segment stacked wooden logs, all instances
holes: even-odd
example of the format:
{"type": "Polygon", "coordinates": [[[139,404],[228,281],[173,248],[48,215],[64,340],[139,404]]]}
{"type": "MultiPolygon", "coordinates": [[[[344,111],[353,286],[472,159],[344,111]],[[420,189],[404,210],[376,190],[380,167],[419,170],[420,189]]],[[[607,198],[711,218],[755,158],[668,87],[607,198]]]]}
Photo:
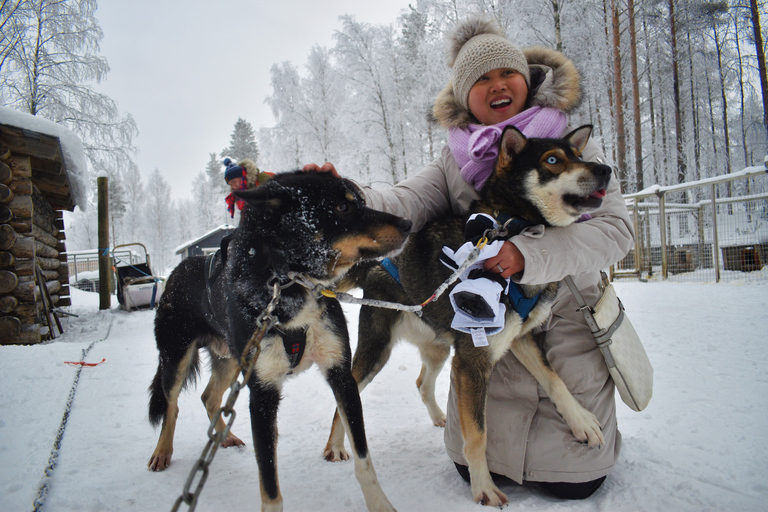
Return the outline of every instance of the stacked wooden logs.
{"type": "Polygon", "coordinates": [[[36,276],[36,267],[41,268],[44,284],[55,306],[69,305],[68,272],[64,239],[62,213],[53,209],[33,183],[31,162],[28,156],[15,156],[8,151],[0,156],[0,343],[26,344],[39,343],[50,335],[45,313],[43,292],[36,276]]]}

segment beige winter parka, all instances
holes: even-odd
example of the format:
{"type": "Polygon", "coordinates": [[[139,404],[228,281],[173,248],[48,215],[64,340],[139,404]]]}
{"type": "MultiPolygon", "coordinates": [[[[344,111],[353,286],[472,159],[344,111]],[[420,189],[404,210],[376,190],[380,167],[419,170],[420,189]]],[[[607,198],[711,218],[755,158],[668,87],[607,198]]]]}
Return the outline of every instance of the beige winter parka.
{"type": "MultiPolygon", "coordinates": [[[[542,328],[547,358],[579,402],[594,413],[602,424],[606,445],[600,449],[589,448],[578,442],[535,380],[510,352],[497,365],[491,377],[487,407],[488,453],[489,470],[517,481],[584,482],[599,478],[610,472],[619,454],[621,439],[616,423],[614,386],[601,355],[567,287],[561,282],[551,316],[542,328]]],[[[587,302],[594,305],[598,298],[599,271],[624,257],[633,245],[633,230],[615,175],[602,205],[590,220],[562,228],[547,228],[542,236],[517,235],[511,239],[525,256],[525,271],[512,279],[527,284],[559,281],[571,274],[587,302]]],[[[460,169],[446,145],[439,157],[416,175],[387,190],[364,189],[369,206],[411,219],[417,231],[428,221],[443,215],[465,213],[479,194],[460,176],[460,169]]],[[[531,69],[531,88],[527,104],[558,108],[568,113],[578,106],[581,95],[578,72],[572,63],[560,53],[542,48],[524,50],[531,69]]],[[[462,127],[477,120],[457,103],[450,82],[438,96],[433,110],[438,121],[445,128],[462,127]]],[[[448,454],[454,462],[464,464],[463,443],[456,410],[455,396],[451,388],[448,404],[445,441],[448,454]]],[[[605,161],[596,142],[591,139],[582,155],[586,161],[605,161]]]]}

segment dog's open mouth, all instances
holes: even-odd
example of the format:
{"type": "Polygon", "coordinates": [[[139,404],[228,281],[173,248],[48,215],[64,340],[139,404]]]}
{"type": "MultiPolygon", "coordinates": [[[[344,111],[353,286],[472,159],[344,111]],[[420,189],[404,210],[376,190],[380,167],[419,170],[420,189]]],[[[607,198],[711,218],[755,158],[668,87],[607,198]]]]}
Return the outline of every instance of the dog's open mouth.
{"type": "Polygon", "coordinates": [[[594,210],[601,206],[603,199],[606,194],[606,189],[603,188],[593,192],[587,196],[564,195],[563,200],[580,211],[587,210],[594,210]]]}

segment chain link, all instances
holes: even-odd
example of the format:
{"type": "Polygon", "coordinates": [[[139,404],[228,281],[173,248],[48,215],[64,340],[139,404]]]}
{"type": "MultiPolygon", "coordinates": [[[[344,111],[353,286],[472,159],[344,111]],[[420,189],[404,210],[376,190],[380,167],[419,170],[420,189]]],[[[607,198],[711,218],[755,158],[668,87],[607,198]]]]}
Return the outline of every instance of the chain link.
{"type": "Polygon", "coordinates": [[[189,506],[188,511],[194,511],[200,494],[209,473],[209,467],[220,445],[227,437],[236,416],[234,406],[241,389],[246,386],[252,374],[261,350],[261,342],[265,335],[277,322],[277,318],[272,315],[279,300],[281,287],[277,278],[274,274],[267,284],[272,287],[272,297],[269,303],[256,319],[257,329],[249,340],[244,349],[240,361],[241,371],[234,376],[229,386],[230,390],[225,404],[217,410],[211,419],[207,434],[209,439],[203,450],[201,455],[192,468],[183,489],[182,493],[176,500],[171,511],[176,512],[183,503],[189,506]],[[215,433],[215,427],[221,417],[229,417],[222,432],[215,433]],[[200,472],[199,480],[194,488],[194,492],[189,492],[200,472]],[[239,380],[241,373],[243,378],[239,380]]]}

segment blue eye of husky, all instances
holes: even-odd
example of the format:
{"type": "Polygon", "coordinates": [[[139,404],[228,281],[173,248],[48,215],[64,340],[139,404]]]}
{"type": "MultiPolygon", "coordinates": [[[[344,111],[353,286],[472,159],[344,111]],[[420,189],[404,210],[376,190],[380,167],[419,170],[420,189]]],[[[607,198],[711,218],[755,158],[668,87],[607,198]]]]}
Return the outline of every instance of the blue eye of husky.
{"type": "Polygon", "coordinates": [[[551,156],[547,159],[547,163],[551,165],[557,164],[558,163],[558,159],[556,157],[552,156],[551,156]]]}

